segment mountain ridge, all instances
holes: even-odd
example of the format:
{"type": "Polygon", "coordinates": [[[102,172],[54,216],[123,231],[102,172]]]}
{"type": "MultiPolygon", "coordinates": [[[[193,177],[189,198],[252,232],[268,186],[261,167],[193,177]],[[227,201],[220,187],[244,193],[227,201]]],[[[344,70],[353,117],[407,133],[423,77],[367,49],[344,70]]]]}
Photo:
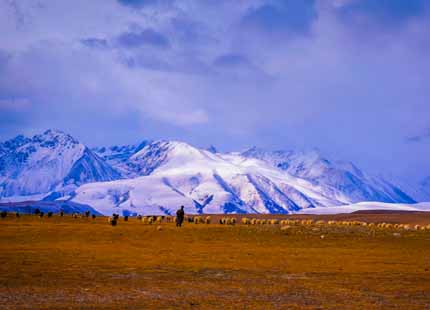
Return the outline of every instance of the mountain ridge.
{"type": "Polygon", "coordinates": [[[26,199],[21,195],[34,195],[44,193],[51,200],[60,199],[93,207],[100,212],[108,214],[112,212],[170,214],[180,204],[187,205],[188,213],[250,213],[294,213],[305,209],[344,205],[364,201],[378,201],[390,203],[415,203],[414,199],[389,181],[368,175],[352,163],[328,160],[315,150],[308,152],[284,151],[269,151],[254,147],[240,152],[220,153],[212,146],[207,149],[201,149],[180,141],[160,140],[156,141],[146,140],[134,145],[89,148],[71,136],[59,130],[47,130],[42,134],[28,138],[21,135],[0,144],[0,200],[6,196],[11,201],[16,194],[19,200],[26,199]],[[45,182],[34,183],[42,178],[45,182]]]}

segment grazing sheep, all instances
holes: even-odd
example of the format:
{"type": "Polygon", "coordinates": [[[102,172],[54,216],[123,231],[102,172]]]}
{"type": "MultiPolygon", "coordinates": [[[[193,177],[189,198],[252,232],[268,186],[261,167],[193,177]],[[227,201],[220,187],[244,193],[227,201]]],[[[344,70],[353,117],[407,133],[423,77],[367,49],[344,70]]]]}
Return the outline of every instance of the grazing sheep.
{"type": "Polygon", "coordinates": [[[264,225],[268,222],[264,219],[262,219],[260,222],[260,224],[264,225]]]}
{"type": "Polygon", "coordinates": [[[73,215],[73,218],[77,219],[78,217],[79,216],[75,213],[73,213],[72,217],[73,215]]]}
{"type": "Polygon", "coordinates": [[[403,229],[406,230],[411,230],[412,229],[410,225],[409,224],[405,224],[404,226],[403,224],[403,229]]]}
{"type": "Polygon", "coordinates": [[[252,223],[251,222],[250,219],[246,218],[242,218],[241,220],[242,224],[248,225],[252,223]]]}
{"type": "Polygon", "coordinates": [[[279,220],[277,219],[272,219],[271,221],[270,219],[270,224],[275,225],[279,224],[279,220]]]}
{"type": "Polygon", "coordinates": [[[155,217],[151,216],[149,217],[148,218],[148,224],[153,224],[154,222],[154,218],[155,217]]]}
{"type": "Polygon", "coordinates": [[[194,219],[194,224],[198,224],[203,223],[203,220],[201,216],[195,216],[194,219]]]}
{"type": "Polygon", "coordinates": [[[187,218],[189,223],[193,223],[194,221],[194,217],[189,217],[187,218]]]}
{"type": "Polygon", "coordinates": [[[48,218],[52,217],[53,213],[53,211],[52,213],[51,211],[47,213],[48,218]]]}
{"type": "Polygon", "coordinates": [[[318,220],[318,222],[317,220],[315,224],[318,225],[324,225],[325,223],[326,222],[322,220],[318,220]]]}
{"type": "Polygon", "coordinates": [[[429,223],[426,227],[427,230],[430,230],[430,225],[429,223]]]}
{"type": "Polygon", "coordinates": [[[235,218],[227,218],[226,220],[226,224],[229,225],[235,225],[236,221],[235,218]]]}
{"type": "Polygon", "coordinates": [[[414,228],[414,230],[419,230],[421,226],[419,225],[415,225],[414,228]]]}
{"type": "Polygon", "coordinates": [[[252,218],[250,221],[251,226],[252,225],[256,225],[257,223],[257,219],[256,218],[252,218]]]}
{"type": "Polygon", "coordinates": [[[137,218],[137,220],[142,220],[142,216],[140,215],[138,215],[137,218]]]}
{"type": "Polygon", "coordinates": [[[210,216],[206,216],[205,220],[205,224],[210,224],[211,222],[211,217],[210,216]]]}
{"type": "Polygon", "coordinates": [[[44,212],[40,212],[39,215],[40,219],[41,218],[44,216],[44,212]]]}
{"type": "Polygon", "coordinates": [[[314,221],[310,219],[311,220],[301,220],[300,223],[302,225],[311,225],[315,222],[314,221]]]}
{"type": "Polygon", "coordinates": [[[220,224],[226,224],[226,220],[227,222],[226,218],[221,218],[219,221],[220,224]]]}
{"type": "Polygon", "coordinates": [[[160,223],[161,225],[163,218],[162,216],[158,216],[156,219],[156,221],[159,225],[160,223]]]}

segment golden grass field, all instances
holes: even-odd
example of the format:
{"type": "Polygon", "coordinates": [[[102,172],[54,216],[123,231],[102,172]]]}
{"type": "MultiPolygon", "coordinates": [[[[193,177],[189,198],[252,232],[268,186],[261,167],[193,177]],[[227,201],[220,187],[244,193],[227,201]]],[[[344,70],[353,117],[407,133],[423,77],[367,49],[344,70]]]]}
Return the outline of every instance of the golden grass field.
{"type": "MultiPolygon", "coordinates": [[[[430,230],[404,230],[372,228],[360,226],[294,225],[281,231],[281,225],[244,225],[196,224],[187,223],[179,229],[172,223],[146,225],[132,217],[127,223],[120,219],[116,228],[108,225],[106,217],[94,219],[55,216],[51,218],[39,218],[35,216],[8,217],[0,220],[0,309],[271,309],[430,309],[430,230]]],[[[311,217],[327,220],[331,218],[417,224],[430,224],[430,215],[422,213],[364,214],[311,217]]],[[[219,217],[213,217],[213,222],[218,222],[219,217]]]]}

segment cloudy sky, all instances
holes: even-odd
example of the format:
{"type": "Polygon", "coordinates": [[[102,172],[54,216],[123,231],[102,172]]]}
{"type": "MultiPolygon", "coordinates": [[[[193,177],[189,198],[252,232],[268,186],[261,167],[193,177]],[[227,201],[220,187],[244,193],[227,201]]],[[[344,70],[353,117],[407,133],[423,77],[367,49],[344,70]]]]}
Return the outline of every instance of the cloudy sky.
{"type": "Polygon", "coordinates": [[[409,178],[421,178],[430,174],[430,0],[141,0],[25,0],[0,0],[0,141],[21,133],[30,135],[51,128],[62,129],[90,145],[133,143],[143,139],[178,139],[203,147],[213,144],[223,151],[239,150],[254,145],[271,149],[302,149],[317,148],[330,157],[350,160],[369,170],[409,178]]]}

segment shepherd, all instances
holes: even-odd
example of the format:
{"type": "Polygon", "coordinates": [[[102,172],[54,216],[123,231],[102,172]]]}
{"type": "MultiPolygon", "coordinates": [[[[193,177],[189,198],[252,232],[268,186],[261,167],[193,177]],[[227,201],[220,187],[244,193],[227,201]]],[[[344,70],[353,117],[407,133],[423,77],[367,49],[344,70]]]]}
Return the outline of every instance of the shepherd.
{"type": "Polygon", "coordinates": [[[183,223],[185,214],[184,211],[184,206],[181,206],[180,209],[177,210],[176,215],[176,227],[181,227],[182,223],[183,223]]]}

